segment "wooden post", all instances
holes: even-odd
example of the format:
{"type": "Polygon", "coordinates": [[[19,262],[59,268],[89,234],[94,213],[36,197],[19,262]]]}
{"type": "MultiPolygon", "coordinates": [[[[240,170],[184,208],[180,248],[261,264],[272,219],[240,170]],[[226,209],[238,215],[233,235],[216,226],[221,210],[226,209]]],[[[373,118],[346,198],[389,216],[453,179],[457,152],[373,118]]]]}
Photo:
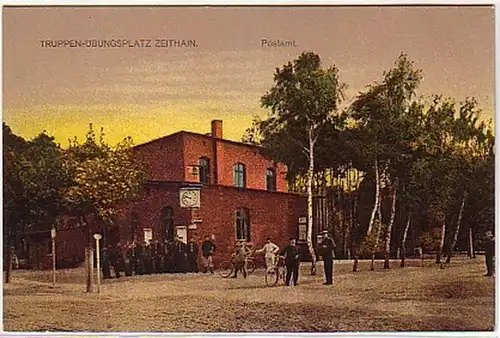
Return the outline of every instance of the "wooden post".
{"type": "Polygon", "coordinates": [[[56,229],[54,228],[53,227],[51,231],[52,249],[52,259],[53,277],[53,286],[57,285],[56,284],[56,248],[55,243],[56,233],[56,229]]]}
{"type": "Polygon", "coordinates": [[[97,292],[100,293],[100,247],[99,242],[102,237],[100,234],[95,234],[94,237],[96,241],[96,256],[97,274],[97,292]]]}
{"type": "Polygon", "coordinates": [[[14,249],[15,250],[13,246],[11,246],[8,251],[7,258],[7,260],[5,264],[6,270],[6,274],[5,283],[9,283],[10,282],[10,278],[12,274],[12,261],[14,253],[14,249]]]}
{"type": "Polygon", "coordinates": [[[472,228],[469,228],[469,246],[470,256],[471,258],[475,258],[474,246],[474,242],[473,237],[472,228]]]}
{"type": "Polygon", "coordinates": [[[93,275],[94,265],[93,248],[91,247],[86,247],[85,250],[86,270],[86,292],[92,292],[93,290],[93,275]]]}

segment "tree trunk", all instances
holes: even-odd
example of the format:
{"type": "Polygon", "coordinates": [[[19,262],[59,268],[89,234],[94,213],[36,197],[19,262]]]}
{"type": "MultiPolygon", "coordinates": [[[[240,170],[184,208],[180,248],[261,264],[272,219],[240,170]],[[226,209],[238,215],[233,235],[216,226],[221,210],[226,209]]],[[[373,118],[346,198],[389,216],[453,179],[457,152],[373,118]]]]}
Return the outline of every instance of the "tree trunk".
{"type": "Polygon", "coordinates": [[[469,246],[470,254],[471,258],[475,258],[474,243],[473,237],[473,233],[472,228],[469,228],[469,246]]]}
{"type": "Polygon", "coordinates": [[[390,255],[391,243],[392,233],[392,229],[394,222],[396,209],[397,187],[397,181],[393,184],[392,191],[392,200],[391,213],[389,223],[387,228],[385,241],[384,264],[384,269],[386,269],[390,268],[390,259],[389,261],[390,255]]]}
{"type": "Polygon", "coordinates": [[[370,235],[373,227],[373,221],[374,223],[376,213],[379,207],[380,182],[378,163],[378,161],[376,157],[374,164],[375,178],[376,187],[375,185],[375,198],[374,205],[368,226],[367,235],[368,236],[370,235]]]}
{"type": "Polygon", "coordinates": [[[94,259],[93,255],[94,251],[92,247],[86,247],[85,250],[86,275],[86,292],[92,292],[93,290],[93,281],[94,263],[94,259]]]}
{"type": "Polygon", "coordinates": [[[316,275],[316,255],[313,244],[313,199],[312,186],[314,170],[314,144],[312,132],[312,127],[309,131],[309,164],[307,186],[307,214],[308,218],[307,241],[308,248],[311,258],[311,275],[316,275]]]}
{"type": "Polygon", "coordinates": [[[373,271],[374,271],[374,263],[376,254],[378,250],[378,244],[380,240],[381,229],[382,227],[381,217],[379,215],[379,219],[375,222],[377,225],[377,233],[375,241],[374,248],[372,254],[371,265],[370,270],[373,271]]]}
{"type": "Polygon", "coordinates": [[[352,253],[354,260],[353,267],[352,271],[355,272],[357,272],[358,263],[358,259],[357,250],[355,246],[353,246],[352,253]]]}
{"type": "MultiPolygon", "coordinates": [[[[353,197],[352,206],[353,221],[351,231],[351,253],[353,257],[354,261],[353,266],[353,272],[357,271],[358,262],[357,243],[356,234],[357,226],[358,224],[356,214],[357,216],[357,209],[358,189],[356,193],[353,197]]],[[[358,181],[356,178],[356,182],[358,181]]],[[[355,174],[358,175],[358,173],[355,174]]]]}
{"type": "Polygon", "coordinates": [[[12,275],[12,262],[14,253],[14,249],[9,240],[9,246],[10,244],[7,254],[7,256],[5,264],[5,275],[6,273],[5,279],[5,283],[9,283],[12,275]]]}
{"type": "Polygon", "coordinates": [[[461,204],[459,211],[457,222],[457,225],[454,233],[453,238],[448,249],[448,253],[446,263],[450,263],[451,261],[451,257],[453,253],[458,237],[460,229],[462,217],[463,217],[463,212],[467,196],[467,192],[465,189],[463,196],[461,204]]]}
{"type": "Polygon", "coordinates": [[[401,244],[401,262],[400,267],[404,267],[405,266],[406,248],[406,241],[408,232],[410,227],[411,221],[411,215],[408,215],[408,218],[403,235],[402,241],[401,244]]]}
{"type": "Polygon", "coordinates": [[[437,217],[440,223],[442,223],[441,226],[441,238],[440,245],[438,251],[436,255],[436,264],[440,264],[441,262],[441,258],[443,251],[445,240],[446,228],[446,224],[445,217],[443,213],[439,213],[437,217]]]}

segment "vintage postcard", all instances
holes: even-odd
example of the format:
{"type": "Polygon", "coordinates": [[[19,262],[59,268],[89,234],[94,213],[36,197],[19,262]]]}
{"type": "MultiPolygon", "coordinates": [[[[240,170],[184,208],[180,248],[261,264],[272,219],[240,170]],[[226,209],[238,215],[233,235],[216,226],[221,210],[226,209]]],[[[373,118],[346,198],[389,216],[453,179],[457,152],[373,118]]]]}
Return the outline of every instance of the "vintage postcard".
{"type": "Polygon", "coordinates": [[[4,332],[187,333],[231,332],[244,333],[487,331],[495,331],[494,56],[494,6],[287,6],[3,6],[3,328],[4,332]]]}

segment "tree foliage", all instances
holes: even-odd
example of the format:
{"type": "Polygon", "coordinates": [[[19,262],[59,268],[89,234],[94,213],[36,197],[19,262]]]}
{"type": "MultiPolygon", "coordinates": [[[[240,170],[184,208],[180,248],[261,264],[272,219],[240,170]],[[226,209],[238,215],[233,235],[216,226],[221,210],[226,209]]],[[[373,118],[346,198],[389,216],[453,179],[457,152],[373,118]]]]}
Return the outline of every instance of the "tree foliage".
{"type": "Polygon", "coordinates": [[[80,144],[76,138],[70,141],[69,148],[65,149],[55,142],[54,138],[43,132],[31,140],[27,141],[14,134],[4,122],[3,129],[4,150],[3,154],[4,166],[4,202],[3,206],[4,218],[4,239],[13,239],[15,235],[27,231],[48,230],[57,224],[61,216],[76,216],[84,218],[92,217],[110,225],[119,205],[138,196],[146,176],[144,171],[134,162],[131,151],[132,140],[128,137],[113,148],[104,141],[104,134],[101,130],[98,140],[91,124],[84,143],[80,144]]]}
{"type": "MultiPolygon", "coordinates": [[[[422,244],[430,250],[442,251],[444,247],[436,248],[436,239],[441,244],[444,235],[446,247],[453,249],[459,234],[470,228],[474,228],[477,236],[494,226],[494,138],[490,121],[483,121],[475,98],[466,98],[461,102],[436,94],[427,99],[417,95],[424,74],[405,53],[401,53],[390,70],[383,73],[382,80],[369,85],[366,90],[358,94],[347,110],[340,110],[339,106],[346,86],[337,79],[339,70],[335,67],[321,69],[319,55],[304,52],[295,60],[276,70],[274,77],[276,85],[262,97],[263,106],[272,110],[264,121],[255,118],[244,139],[258,140],[269,156],[288,165],[289,185],[299,182],[301,187],[306,186],[310,161],[308,141],[314,140],[314,161],[313,174],[315,186],[337,185],[336,189],[344,189],[345,183],[339,174],[346,170],[362,172],[363,181],[356,194],[349,193],[350,198],[355,195],[358,200],[347,205],[356,205],[357,215],[350,222],[351,239],[359,244],[359,252],[380,251],[373,235],[368,233],[370,220],[368,208],[383,214],[376,217],[385,236],[386,258],[393,247],[391,240],[396,236],[401,236],[410,222],[413,246],[422,244]],[[383,206],[388,204],[392,196],[396,196],[395,208],[381,208],[379,212],[374,207],[375,189],[379,189],[383,206]],[[394,229],[387,222],[395,218],[394,229]],[[379,188],[375,182],[376,176],[380,177],[379,188]],[[459,224],[466,225],[463,231],[459,224]]],[[[397,247],[401,240],[394,240],[397,247]]]]}

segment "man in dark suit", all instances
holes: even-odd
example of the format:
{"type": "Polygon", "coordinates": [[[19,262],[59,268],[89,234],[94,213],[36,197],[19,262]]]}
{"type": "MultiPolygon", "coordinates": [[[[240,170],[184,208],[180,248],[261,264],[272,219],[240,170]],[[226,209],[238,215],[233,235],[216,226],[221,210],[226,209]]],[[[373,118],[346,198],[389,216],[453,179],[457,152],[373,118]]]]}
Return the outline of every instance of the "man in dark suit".
{"type": "Polygon", "coordinates": [[[102,250],[101,259],[101,265],[104,279],[109,279],[111,278],[110,267],[109,255],[108,251],[106,247],[105,246],[102,250]]]}
{"type": "Polygon", "coordinates": [[[202,243],[202,262],[204,269],[203,273],[207,273],[208,269],[212,274],[214,273],[213,254],[215,250],[215,246],[208,235],[207,236],[206,234],[205,239],[202,243]]]}
{"type": "Polygon", "coordinates": [[[181,239],[178,235],[177,238],[175,242],[175,253],[174,255],[175,259],[174,263],[175,265],[175,272],[180,273],[186,273],[187,258],[186,245],[181,239]]]}
{"type": "Polygon", "coordinates": [[[298,281],[300,262],[300,251],[296,244],[296,240],[294,238],[290,238],[289,244],[283,248],[279,255],[285,256],[285,264],[287,269],[286,274],[286,278],[285,282],[286,286],[289,286],[292,275],[293,275],[293,279],[294,285],[298,285],[298,281]]]}
{"type": "Polygon", "coordinates": [[[199,273],[198,272],[197,260],[198,250],[198,246],[194,238],[191,238],[188,243],[187,248],[188,273],[189,272],[199,273]]]}
{"type": "Polygon", "coordinates": [[[322,242],[320,244],[320,255],[322,256],[324,263],[324,268],[326,283],[325,281],[324,285],[333,285],[333,264],[334,250],[336,246],[334,240],[330,236],[329,232],[325,230],[322,232],[323,238],[322,242]]]}

